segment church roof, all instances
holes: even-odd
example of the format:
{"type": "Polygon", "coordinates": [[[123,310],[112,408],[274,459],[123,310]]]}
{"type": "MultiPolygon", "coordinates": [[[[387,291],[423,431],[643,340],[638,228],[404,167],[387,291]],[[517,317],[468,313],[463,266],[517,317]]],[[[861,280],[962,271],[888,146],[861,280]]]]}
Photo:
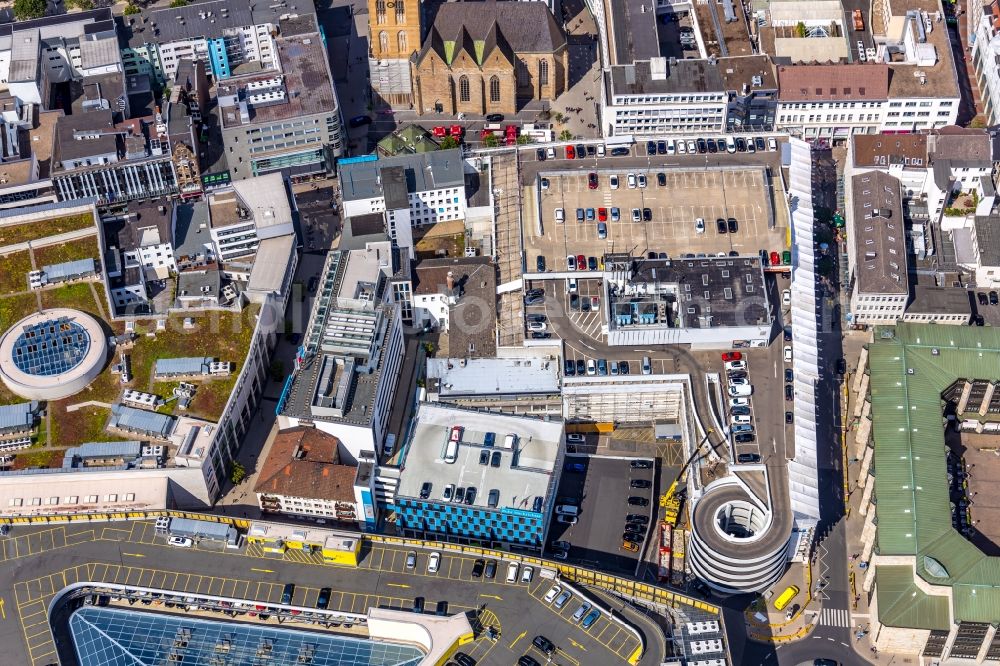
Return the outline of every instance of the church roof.
{"type": "Polygon", "coordinates": [[[545,3],[487,0],[483,2],[449,2],[441,4],[420,54],[420,60],[431,50],[436,51],[449,65],[464,48],[477,63],[482,64],[497,47],[513,62],[513,53],[546,53],[556,51],[566,44],[566,36],[545,3]]]}

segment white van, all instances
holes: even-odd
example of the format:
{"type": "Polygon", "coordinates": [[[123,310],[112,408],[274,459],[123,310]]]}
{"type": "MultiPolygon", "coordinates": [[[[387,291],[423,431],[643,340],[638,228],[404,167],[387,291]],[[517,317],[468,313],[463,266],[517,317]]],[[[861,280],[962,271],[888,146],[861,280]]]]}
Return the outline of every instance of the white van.
{"type": "Polygon", "coordinates": [[[752,420],[750,415],[735,415],[731,417],[731,424],[750,424],[752,420]]]}
{"type": "Polygon", "coordinates": [[[562,515],[575,516],[579,516],[579,507],[571,505],[558,505],[555,510],[557,514],[562,515]]]}
{"type": "Polygon", "coordinates": [[[555,208],[555,220],[558,222],[564,222],[565,216],[563,208],[555,208]]]}
{"type": "Polygon", "coordinates": [[[731,397],[747,397],[752,395],[753,391],[752,385],[732,385],[728,387],[728,392],[731,397]]]}
{"type": "Polygon", "coordinates": [[[508,450],[513,449],[515,445],[518,437],[514,434],[507,434],[505,437],[503,447],[508,450]]]}
{"type": "Polygon", "coordinates": [[[458,442],[454,440],[450,440],[447,445],[447,446],[444,458],[445,462],[449,464],[453,464],[457,461],[458,442]]]}

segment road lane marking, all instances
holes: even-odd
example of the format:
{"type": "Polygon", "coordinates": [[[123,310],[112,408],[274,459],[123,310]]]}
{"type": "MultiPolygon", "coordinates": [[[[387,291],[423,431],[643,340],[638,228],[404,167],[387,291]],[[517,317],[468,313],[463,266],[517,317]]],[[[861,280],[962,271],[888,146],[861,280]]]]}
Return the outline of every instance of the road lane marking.
{"type": "MultiPolygon", "coordinates": [[[[509,647],[510,650],[514,650],[515,645],[523,638],[526,636],[527,631],[522,631],[514,640],[509,647]]],[[[0,609],[2,609],[2,599],[0,599],[0,609]]]]}
{"type": "Polygon", "coordinates": [[[275,573],[275,570],[256,568],[251,568],[251,571],[263,573],[275,573]]]}
{"type": "Polygon", "coordinates": [[[127,556],[140,558],[144,558],[145,556],[144,554],[127,552],[124,552],[120,553],[124,556],[127,556]]]}
{"type": "Polygon", "coordinates": [[[393,583],[387,583],[387,586],[392,587],[396,587],[400,588],[409,589],[411,586],[407,584],[393,583]]]}

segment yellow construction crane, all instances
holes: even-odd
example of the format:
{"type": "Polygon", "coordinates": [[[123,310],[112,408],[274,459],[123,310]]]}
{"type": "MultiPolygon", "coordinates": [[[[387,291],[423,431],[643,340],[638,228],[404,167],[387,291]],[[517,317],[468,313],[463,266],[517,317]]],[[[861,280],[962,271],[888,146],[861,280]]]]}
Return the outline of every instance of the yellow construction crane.
{"type": "Polygon", "coordinates": [[[665,493],[660,498],[659,503],[660,507],[665,509],[665,516],[664,520],[672,527],[676,527],[683,499],[683,492],[678,492],[678,487],[688,468],[695,459],[701,455],[701,446],[707,441],[714,430],[709,428],[705,436],[697,446],[678,472],[675,478],[665,493]]]}

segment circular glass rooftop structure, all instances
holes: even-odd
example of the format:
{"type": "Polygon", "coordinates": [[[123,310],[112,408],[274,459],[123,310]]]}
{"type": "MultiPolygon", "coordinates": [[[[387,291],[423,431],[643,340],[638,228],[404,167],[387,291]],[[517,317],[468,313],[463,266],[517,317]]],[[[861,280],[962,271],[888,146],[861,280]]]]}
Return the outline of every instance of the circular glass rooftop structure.
{"type": "Polygon", "coordinates": [[[39,400],[54,400],[69,396],[83,389],[97,377],[106,361],[108,347],[105,334],[99,322],[90,315],[75,310],[58,308],[32,314],[13,325],[0,339],[0,378],[10,390],[27,398],[39,400]]]}

